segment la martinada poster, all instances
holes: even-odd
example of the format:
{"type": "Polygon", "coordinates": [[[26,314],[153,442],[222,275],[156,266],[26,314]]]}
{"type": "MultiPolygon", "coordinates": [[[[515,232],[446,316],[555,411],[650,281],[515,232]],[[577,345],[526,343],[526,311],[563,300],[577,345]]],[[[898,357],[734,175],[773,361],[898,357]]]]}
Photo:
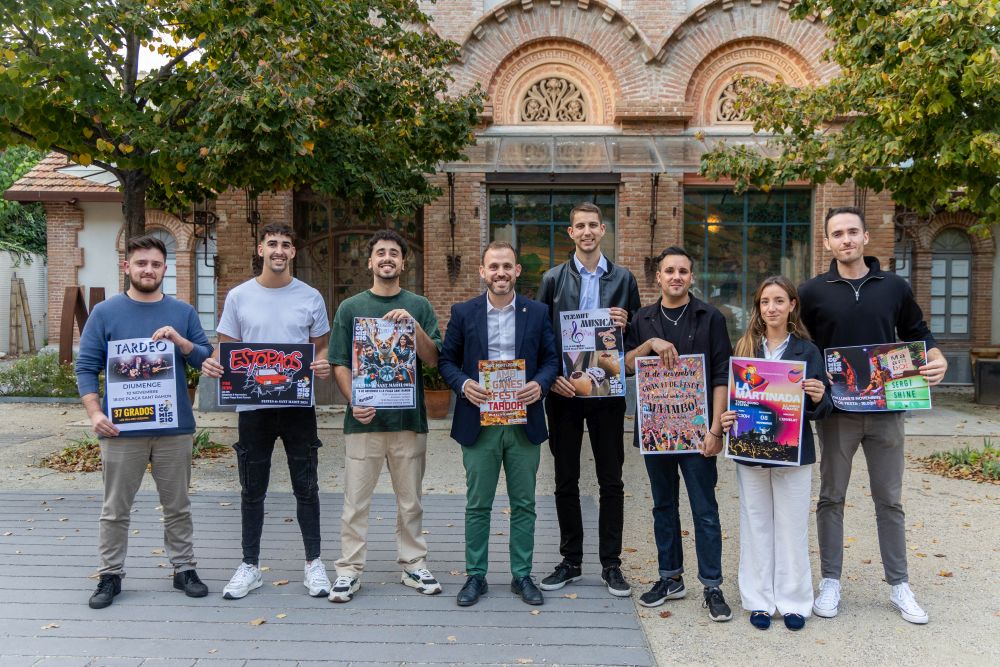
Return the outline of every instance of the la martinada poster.
{"type": "Polygon", "coordinates": [[[314,404],[314,377],[310,366],[314,357],[314,344],[238,343],[220,343],[220,362],[223,367],[223,374],[219,381],[219,405],[292,406],[306,407],[314,404]]]}
{"type": "Polygon", "coordinates": [[[680,356],[673,368],[668,370],[659,357],[639,357],[635,359],[636,370],[637,408],[640,450],[642,454],[676,454],[698,452],[703,445],[708,426],[708,418],[704,354],[680,356]]]}
{"type": "Polygon", "coordinates": [[[726,457],[742,461],[794,466],[800,464],[802,435],[805,419],[805,394],[802,385],[806,368],[805,362],[734,357],[730,361],[728,406],[738,414],[732,432],[726,434],[726,457]]]}
{"type": "Polygon", "coordinates": [[[624,363],[624,350],[622,329],[614,324],[609,309],[597,309],[588,311],[566,311],[561,313],[561,337],[564,374],[573,386],[577,397],[604,397],[625,395],[624,363]]]}
{"type": "Polygon", "coordinates": [[[834,406],[843,411],[870,412],[931,409],[931,396],[929,384],[918,370],[927,363],[926,345],[922,340],[916,342],[833,348],[825,349],[827,370],[832,379],[831,396],[834,406]]]}
{"type": "Polygon", "coordinates": [[[411,319],[396,322],[381,318],[355,318],[354,325],[352,367],[352,405],[385,409],[403,409],[415,407],[417,368],[415,322],[411,319]]]}
{"type": "Polygon", "coordinates": [[[174,343],[164,340],[154,341],[148,338],[108,341],[106,372],[106,396],[108,415],[113,424],[122,432],[140,430],[177,428],[179,424],[177,412],[176,373],[184,370],[175,368],[176,360],[174,343]]]}
{"type": "Polygon", "coordinates": [[[525,359],[514,360],[480,360],[478,364],[479,370],[479,383],[490,396],[488,400],[480,404],[481,426],[527,424],[526,404],[515,396],[526,385],[525,359]]]}

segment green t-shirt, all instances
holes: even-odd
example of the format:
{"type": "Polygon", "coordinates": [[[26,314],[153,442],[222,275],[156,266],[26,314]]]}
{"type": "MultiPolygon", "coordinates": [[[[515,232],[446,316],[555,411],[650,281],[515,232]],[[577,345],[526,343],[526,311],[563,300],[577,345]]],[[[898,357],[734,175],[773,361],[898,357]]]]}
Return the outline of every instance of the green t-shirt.
{"type": "MultiPolygon", "coordinates": [[[[328,356],[331,364],[351,368],[354,321],[355,317],[379,318],[392,310],[401,308],[407,310],[433,342],[440,351],[442,340],[436,316],[430,302],[425,298],[403,289],[392,297],[377,296],[368,290],[342,301],[336,312],[332,328],[328,356]]],[[[345,413],[344,434],[379,432],[413,431],[417,433],[427,433],[428,427],[424,402],[421,363],[418,357],[416,365],[416,392],[415,409],[378,409],[371,423],[362,424],[354,418],[350,410],[345,413]]]]}

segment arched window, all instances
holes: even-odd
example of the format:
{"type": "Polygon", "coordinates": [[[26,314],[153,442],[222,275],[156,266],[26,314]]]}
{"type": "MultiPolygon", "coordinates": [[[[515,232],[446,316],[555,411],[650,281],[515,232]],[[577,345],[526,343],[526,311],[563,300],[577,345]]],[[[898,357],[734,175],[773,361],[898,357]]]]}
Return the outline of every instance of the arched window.
{"type": "Polygon", "coordinates": [[[216,325],[216,302],[217,298],[215,266],[217,254],[217,243],[215,237],[209,237],[207,240],[203,238],[198,239],[194,259],[196,279],[196,309],[198,313],[202,328],[208,333],[214,332],[216,325]]]}
{"type": "Polygon", "coordinates": [[[970,304],[972,255],[970,241],[966,233],[953,229],[948,229],[941,232],[932,242],[931,287],[931,332],[942,338],[968,338],[970,334],[970,304]]]}
{"type": "Polygon", "coordinates": [[[149,235],[162,241],[166,247],[167,253],[166,261],[167,263],[167,270],[162,285],[162,290],[164,294],[171,296],[176,297],[177,293],[177,276],[176,255],[177,245],[176,240],[172,234],[166,230],[157,228],[147,231],[149,235]]]}

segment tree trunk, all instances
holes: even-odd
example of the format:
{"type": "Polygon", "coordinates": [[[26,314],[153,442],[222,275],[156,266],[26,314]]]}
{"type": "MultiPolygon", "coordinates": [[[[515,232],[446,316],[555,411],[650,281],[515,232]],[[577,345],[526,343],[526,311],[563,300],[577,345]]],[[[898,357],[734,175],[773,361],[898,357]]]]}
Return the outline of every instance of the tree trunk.
{"type": "Polygon", "coordinates": [[[125,244],[131,238],[143,235],[145,231],[146,192],[148,184],[147,176],[139,171],[125,171],[122,175],[122,206],[125,230],[125,244]]]}

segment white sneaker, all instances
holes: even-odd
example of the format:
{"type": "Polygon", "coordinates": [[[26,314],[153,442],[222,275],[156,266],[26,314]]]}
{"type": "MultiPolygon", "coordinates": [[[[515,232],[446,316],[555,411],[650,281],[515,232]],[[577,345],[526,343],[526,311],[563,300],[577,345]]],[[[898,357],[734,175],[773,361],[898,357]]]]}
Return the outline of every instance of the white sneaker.
{"type": "Polygon", "coordinates": [[[331,589],[331,584],[326,571],[325,567],[320,558],[317,558],[304,566],[304,586],[307,587],[310,596],[315,597],[327,596],[331,589]]]}
{"type": "Polygon", "coordinates": [[[906,582],[894,585],[891,587],[890,601],[891,605],[899,610],[903,619],[914,624],[926,624],[929,620],[928,614],[920,607],[915,598],[914,594],[906,582]]]}
{"type": "Polygon", "coordinates": [[[828,618],[832,618],[838,615],[841,592],[840,580],[824,578],[821,582],[819,588],[819,594],[815,599],[813,606],[813,612],[818,616],[828,618]]]}
{"type": "Polygon", "coordinates": [[[223,595],[224,599],[239,599],[245,597],[249,592],[262,586],[262,577],[259,567],[244,562],[239,566],[230,580],[223,590],[223,595]]]}
{"type": "Polygon", "coordinates": [[[328,596],[329,601],[333,602],[344,603],[351,601],[354,595],[360,589],[360,581],[359,577],[338,576],[328,596]]]}
{"type": "Polygon", "coordinates": [[[442,586],[426,568],[420,568],[410,571],[403,570],[401,578],[401,582],[405,585],[416,589],[421,593],[427,595],[434,595],[442,592],[442,586]]]}

